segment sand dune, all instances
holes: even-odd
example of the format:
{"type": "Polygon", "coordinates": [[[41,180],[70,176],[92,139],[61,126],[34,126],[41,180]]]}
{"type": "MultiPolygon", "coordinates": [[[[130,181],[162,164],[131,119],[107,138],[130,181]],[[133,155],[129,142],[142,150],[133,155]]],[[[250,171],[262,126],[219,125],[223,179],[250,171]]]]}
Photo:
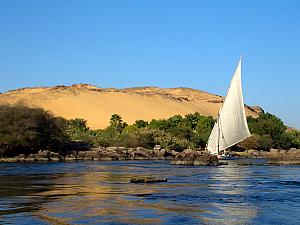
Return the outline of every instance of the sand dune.
{"type": "MultiPolygon", "coordinates": [[[[222,97],[201,91],[188,88],[170,88],[144,87],[120,89],[108,88],[110,89],[104,89],[94,86],[86,84],[76,84],[78,85],[47,87],[27,88],[19,89],[0,94],[0,104],[16,104],[20,103],[33,107],[40,107],[51,112],[55,115],[69,119],[74,118],[83,118],[87,120],[90,127],[94,129],[106,127],[112,114],[116,113],[122,116],[123,120],[130,124],[139,119],[149,120],[154,119],[167,118],[176,114],[184,115],[189,113],[198,112],[203,115],[209,115],[216,116],[223,99],[222,97]]],[[[258,107],[250,107],[246,106],[246,114],[257,117],[261,109],[258,107]]]]}

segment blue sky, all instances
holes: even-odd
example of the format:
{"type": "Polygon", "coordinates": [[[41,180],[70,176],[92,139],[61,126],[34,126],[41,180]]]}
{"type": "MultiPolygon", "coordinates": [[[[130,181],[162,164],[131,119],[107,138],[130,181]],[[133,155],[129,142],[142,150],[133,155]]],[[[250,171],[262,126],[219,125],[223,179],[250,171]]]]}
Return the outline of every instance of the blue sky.
{"type": "Polygon", "coordinates": [[[0,92],[23,87],[37,86],[68,85],[75,83],[89,83],[102,87],[115,87],[119,88],[136,86],[189,87],[225,96],[231,78],[241,53],[244,57],[243,70],[243,79],[245,102],[250,105],[260,105],[266,110],[282,118],[286,124],[300,129],[300,94],[299,90],[300,72],[300,1],[282,0],[253,0],[243,1],[226,0],[222,1],[212,0],[183,1],[169,0],[109,0],[105,1],[95,0],[49,0],[37,1],[0,0],[0,92]]]}

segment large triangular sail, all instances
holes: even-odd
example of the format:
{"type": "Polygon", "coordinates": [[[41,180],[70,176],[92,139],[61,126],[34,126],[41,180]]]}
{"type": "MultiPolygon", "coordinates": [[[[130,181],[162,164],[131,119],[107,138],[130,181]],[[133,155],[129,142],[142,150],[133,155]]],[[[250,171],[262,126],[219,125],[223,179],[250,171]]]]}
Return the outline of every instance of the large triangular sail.
{"type": "Polygon", "coordinates": [[[222,107],[219,113],[218,117],[208,140],[207,147],[208,151],[212,154],[217,154],[219,151],[224,150],[240,142],[250,136],[251,136],[248,128],[244,106],[243,96],[242,92],[241,73],[241,58],[238,65],[238,66],[231,81],[230,87],[222,107]]]}

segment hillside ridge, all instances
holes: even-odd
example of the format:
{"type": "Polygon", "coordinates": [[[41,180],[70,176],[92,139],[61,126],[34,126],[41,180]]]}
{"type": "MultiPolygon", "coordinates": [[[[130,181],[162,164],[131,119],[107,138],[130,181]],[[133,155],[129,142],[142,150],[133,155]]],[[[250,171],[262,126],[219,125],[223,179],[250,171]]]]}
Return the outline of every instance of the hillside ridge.
{"type": "MultiPolygon", "coordinates": [[[[77,118],[82,118],[87,120],[90,127],[94,129],[105,128],[109,123],[109,119],[112,114],[116,113],[121,115],[124,121],[130,124],[135,122],[135,120],[142,119],[146,120],[167,118],[177,114],[184,115],[191,113],[198,112],[203,115],[216,116],[223,101],[224,97],[199,90],[185,87],[163,88],[151,86],[124,88],[102,88],[94,85],[81,83],[68,86],[62,85],[58,85],[50,87],[34,87],[22,88],[5,92],[0,94],[0,104],[23,104],[32,107],[40,107],[54,114],[68,119],[77,118]]],[[[256,117],[263,112],[262,108],[258,106],[249,106],[245,105],[246,114],[256,117]]]]}

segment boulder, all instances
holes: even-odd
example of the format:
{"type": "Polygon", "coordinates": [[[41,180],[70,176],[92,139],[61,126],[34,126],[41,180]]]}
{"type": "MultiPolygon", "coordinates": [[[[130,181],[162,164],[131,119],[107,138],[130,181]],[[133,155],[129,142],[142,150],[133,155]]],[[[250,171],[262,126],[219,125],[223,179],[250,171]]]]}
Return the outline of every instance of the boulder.
{"type": "Polygon", "coordinates": [[[298,149],[283,150],[278,150],[276,151],[272,149],[273,150],[268,156],[268,164],[272,164],[287,165],[299,165],[300,163],[300,150],[298,149]],[[277,151],[277,155],[276,153],[277,151]]]}
{"type": "Polygon", "coordinates": [[[251,149],[247,151],[247,152],[250,157],[258,157],[260,155],[260,151],[251,149]]]}
{"type": "Polygon", "coordinates": [[[24,154],[19,154],[17,157],[18,161],[25,161],[26,159],[26,155],[24,154]]]}
{"type": "Polygon", "coordinates": [[[71,153],[73,154],[69,154],[65,156],[65,161],[75,161],[76,160],[76,156],[77,156],[75,152],[71,153]]]}
{"type": "Polygon", "coordinates": [[[134,148],[127,148],[126,153],[126,154],[130,156],[130,155],[134,155],[132,154],[134,153],[136,149],[134,148]]]}
{"type": "Polygon", "coordinates": [[[131,157],[133,157],[133,159],[137,160],[141,160],[152,159],[153,155],[154,155],[154,151],[152,150],[141,147],[137,147],[135,151],[131,153],[131,157]]]}
{"type": "Polygon", "coordinates": [[[171,150],[171,153],[173,157],[175,157],[180,153],[174,150],[171,150]]]}
{"type": "Polygon", "coordinates": [[[161,149],[159,150],[153,150],[155,156],[159,158],[164,158],[166,151],[165,149],[161,149]]]}
{"type": "Polygon", "coordinates": [[[86,160],[97,160],[99,157],[100,152],[98,151],[87,151],[84,158],[86,160]]]}
{"type": "Polygon", "coordinates": [[[47,150],[39,150],[37,154],[40,156],[47,158],[48,157],[49,151],[47,150]]]}
{"type": "Polygon", "coordinates": [[[7,162],[5,163],[10,162],[16,163],[14,162],[19,162],[19,159],[15,157],[10,157],[6,158],[0,158],[0,162],[7,162]]]}
{"type": "Polygon", "coordinates": [[[49,152],[48,157],[49,161],[59,161],[63,160],[62,156],[57,153],[53,152],[49,152]]]}
{"type": "Polygon", "coordinates": [[[191,149],[186,149],[182,152],[180,152],[187,155],[191,154],[195,152],[195,150],[191,149]]]}
{"type": "Polygon", "coordinates": [[[166,159],[171,160],[169,159],[174,159],[175,157],[175,155],[173,155],[173,150],[165,150],[165,154],[164,155],[166,159]]]}
{"type": "Polygon", "coordinates": [[[124,154],[124,151],[126,155],[127,148],[125,147],[117,147],[116,152],[119,154],[124,154]]]}
{"type": "Polygon", "coordinates": [[[120,157],[118,156],[120,155],[114,152],[101,152],[99,155],[98,160],[103,161],[108,161],[119,160],[120,157]]]}
{"type": "Polygon", "coordinates": [[[270,149],[269,155],[278,155],[279,151],[279,149],[270,149]]]}
{"type": "Polygon", "coordinates": [[[35,155],[33,156],[36,161],[49,161],[49,151],[45,150],[40,150],[37,154],[33,154],[35,155]]]}
{"type": "Polygon", "coordinates": [[[292,159],[293,157],[296,158],[300,158],[300,149],[291,149],[287,151],[287,155],[288,153],[292,159]]]}
{"type": "Polygon", "coordinates": [[[202,151],[196,151],[189,149],[187,149],[180,153],[179,153],[171,163],[173,165],[183,165],[202,166],[215,166],[219,165],[219,162],[217,156],[211,155],[209,153],[202,151]]]}
{"type": "Polygon", "coordinates": [[[25,161],[27,162],[31,162],[35,161],[35,159],[34,154],[30,154],[26,157],[25,161]]]}
{"type": "Polygon", "coordinates": [[[260,153],[259,153],[261,157],[266,158],[269,154],[269,152],[262,150],[260,150],[260,153]]]}
{"type": "Polygon", "coordinates": [[[116,152],[118,148],[119,147],[113,147],[115,146],[111,147],[106,147],[106,151],[111,152],[116,152]]]}
{"type": "Polygon", "coordinates": [[[84,160],[87,153],[87,151],[80,151],[77,153],[76,160],[84,160]]]}
{"type": "Polygon", "coordinates": [[[155,177],[152,176],[148,177],[135,177],[130,179],[130,183],[152,183],[163,182],[167,182],[167,178],[159,177],[155,177]]]}
{"type": "Polygon", "coordinates": [[[285,155],[287,154],[287,150],[280,150],[279,149],[278,154],[285,155]]]}

